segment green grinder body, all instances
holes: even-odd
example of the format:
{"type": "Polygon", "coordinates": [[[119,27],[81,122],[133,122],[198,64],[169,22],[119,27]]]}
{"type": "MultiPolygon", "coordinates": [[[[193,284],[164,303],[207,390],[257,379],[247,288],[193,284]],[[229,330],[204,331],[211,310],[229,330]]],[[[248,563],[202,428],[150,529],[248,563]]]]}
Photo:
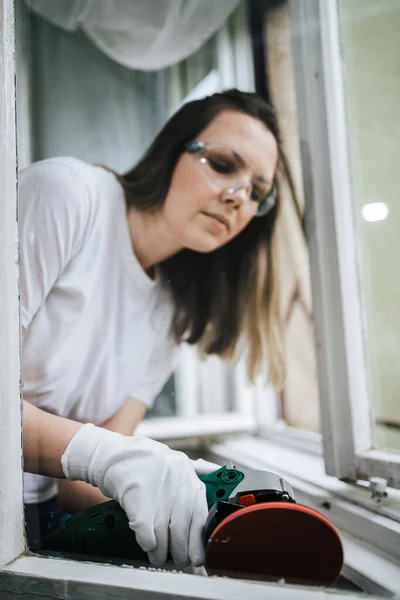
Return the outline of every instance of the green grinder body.
{"type": "MultiPolygon", "coordinates": [[[[88,561],[88,556],[111,559],[121,559],[148,564],[148,557],[138,544],[134,533],[130,528],[126,514],[118,503],[114,500],[96,505],[80,512],[68,519],[58,531],[43,541],[43,550],[54,551],[63,555],[83,555],[88,561]]],[[[219,501],[227,500],[237,485],[243,480],[244,476],[239,470],[222,467],[216,471],[199,477],[205,484],[207,501],[209,509],[219,501]]]]}

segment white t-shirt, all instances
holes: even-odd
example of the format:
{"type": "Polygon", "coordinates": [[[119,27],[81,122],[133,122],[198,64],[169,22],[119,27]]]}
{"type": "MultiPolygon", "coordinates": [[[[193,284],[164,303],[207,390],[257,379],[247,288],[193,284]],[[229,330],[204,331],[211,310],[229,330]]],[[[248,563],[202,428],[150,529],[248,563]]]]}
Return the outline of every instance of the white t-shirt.
{"type": "MultiPolygon", "coordinates": [[[[157,280],[151,279],[142,268],[133,252],[128,228],[123,190],[113,174],[100,167],[93,166],[73,158],[55,158],[36,163],[21,172],[19,180],[20,272],[21,322],[24,330],[22,349],[22,368],[24,384],[24,399],[49,412],[79,421],[101,424],[118,410],[127,397],[132,397],[150,406],[173,370],[176,346],[170,332],[172,304],[169,296],[157,280]]],[[[48,500],[57,493],[55,479],[25,473],[25,502],[30,503],[48,500]]]]}

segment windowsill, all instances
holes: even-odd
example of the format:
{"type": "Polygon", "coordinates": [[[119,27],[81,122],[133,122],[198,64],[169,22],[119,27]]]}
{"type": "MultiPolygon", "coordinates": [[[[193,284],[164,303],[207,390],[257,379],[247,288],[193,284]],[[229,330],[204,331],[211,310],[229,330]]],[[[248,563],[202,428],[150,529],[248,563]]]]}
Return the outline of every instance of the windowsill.
{"type": "MultiPolygon", "coordinates": [[[[326,600],[332,597],[332,592],[319,588],[310,588],[291,585],[253,582],[234,579],[211,577],[198,577],[181,573],[173,573],[157,569],[140,569],[76,562],[53,558],[40,558],[36,556],[22,556],[0,571],[0,597],[17,598],[22,594],[32,600],[46,598],[57,598],[61,600],[68,598],[102,598],[107,588],[109,596],[119,600],[131,599],[133,590],[137,599],[156,600],[161,598],[200,600],[238,600],[244,598],[255,600],[326,600]]],[[[334,596],[335,600],[346,600],[350,597],[348,592],[337,591],[334,596]]]]}
{"type": "Polygon", "coordinates": [[[197,445],[208,440],[212,440],[221,439],[228,435],[239,435],[245,433],[252,433],[255,428],[254,418],[244,415],[239,412],[230,412],[226,413],[200,414],[193,417],[160,417],[143,421],[139,423],[135,431],[135,435],[142,435],[167,444],[174,448],[197,445]]]}
{"type": "Polygon", "coordinates": [[[21,594],[30,599],[55,598],[62,600],[69,598],[93,598],[106,596],[121,600],[132,598],[133,591],[137,600],[158,600],[162,598],[196,600],[241,600],[247,597],[253,600],[326,600],[330,598],[337,600],[349,600],[349,598],[361,598],[359,594],[353,595],[346,591],[304,587],[292,585],[252,582],[224,578],[192,576],[187,574],[166,572],[161,569],[139,569],[109,565],[84,563],[52,558],[40,558],[36,556],[22,556],[0,571],[0,597],[19,598],[21,594]]]}
{"type": "Polygon", "coordinates": [[[289,426],[282,420],[280,420],[270,425],[261,427],[257,432],[257,436],[272,442],[277,442],[281,445],[283,444],[288,447],[315,455],[323,456],[323,451],[322,434],[301,429],[289,426]]]}
{"type": "Polygon", "coordinates": [[[204,457],[220,463],[231,460],[237,465],[249,468],[269,470],[280,474],[291,483],[297,502],[313,508],[328,518],[338,529],[342,538],[345,555],[345,564],[342,575],[369,593],[384,594],[398,594],[400,587],[400,524],[397,520],[400,506],[397,490],[390,493],[385,506],[381,506],[371,499],[369,491],[358,486],[347,484],[325,474],[323,458],[285,445],[248,435],[234,438],[209,446],[210,454],[204,457]]]}

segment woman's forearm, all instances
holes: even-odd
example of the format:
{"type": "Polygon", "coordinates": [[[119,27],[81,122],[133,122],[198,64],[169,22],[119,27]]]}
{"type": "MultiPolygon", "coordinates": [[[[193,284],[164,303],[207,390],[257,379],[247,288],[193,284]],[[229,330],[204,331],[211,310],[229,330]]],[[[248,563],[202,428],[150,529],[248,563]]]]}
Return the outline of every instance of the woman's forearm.
{"type": "Polygon", "coordinates": [[[68,443],[72,437],[83,424],[50,414],[24,401],[23,404],[23,444],[24,466],[25,471],[64,479],[64,475],[61,464],[61,458],[68,443]]]}
{"type": "MultiPolygon", "coordinates": [[[[24,471],[41,474],[63,479],[64,475],[61,465],[61,458],[68,443],[74,434],[83,424],[50,414],[24,401],[23,406],[23,437],[24,471]]],[[[59,505],[68,512],[74,513],[87,507],[108,500],[99,490],[81,481],[59,481],[59,505]]],[[[126,435],[132,435],[137,424],[143,417],[147,409],[145,405],[129,397],[117,413],[102,425],[104,428],[126,435]]]]}

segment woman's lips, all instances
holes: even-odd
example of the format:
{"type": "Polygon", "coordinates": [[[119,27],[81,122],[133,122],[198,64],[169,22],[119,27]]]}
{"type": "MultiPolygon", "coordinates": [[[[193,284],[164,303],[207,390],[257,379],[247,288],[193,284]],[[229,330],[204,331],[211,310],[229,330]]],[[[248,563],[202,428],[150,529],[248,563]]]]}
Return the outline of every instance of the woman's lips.
{"type": "Polygon", "coordinates": [[[215,213],[203,212],[203,214],[209,217],[214,221],[218,223],[227,230],[231,229],[230,228],[229,220],[223,215],[217,214],[215,213]]]}

